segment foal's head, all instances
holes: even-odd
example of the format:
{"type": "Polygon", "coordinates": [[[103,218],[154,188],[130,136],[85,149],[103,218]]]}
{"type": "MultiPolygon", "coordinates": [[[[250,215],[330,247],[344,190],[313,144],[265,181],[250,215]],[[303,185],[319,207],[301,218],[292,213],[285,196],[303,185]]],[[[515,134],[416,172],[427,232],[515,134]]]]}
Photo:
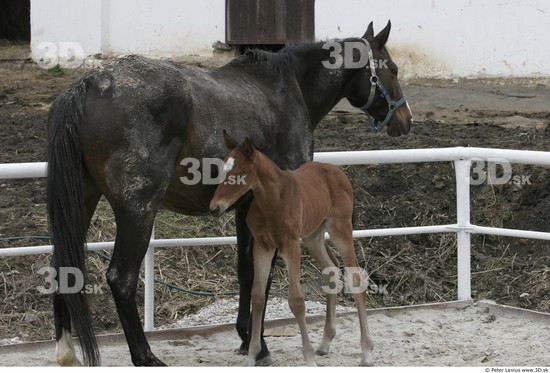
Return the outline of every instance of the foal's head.
{"type": "Polygon", "coordinates": [[[224,181],[218,185],[210,204],[210,210],[213,215],[219,216],[225,212],[252,188],[256,182],[257,178],[256,174],[255,163],[257,156],[257,152],[248,137],[240,144],[228,135],[224,129],[223,134],[223,140],[226,148],[230,150],[224,161],[223,172],[226,175],[224,181]]]}

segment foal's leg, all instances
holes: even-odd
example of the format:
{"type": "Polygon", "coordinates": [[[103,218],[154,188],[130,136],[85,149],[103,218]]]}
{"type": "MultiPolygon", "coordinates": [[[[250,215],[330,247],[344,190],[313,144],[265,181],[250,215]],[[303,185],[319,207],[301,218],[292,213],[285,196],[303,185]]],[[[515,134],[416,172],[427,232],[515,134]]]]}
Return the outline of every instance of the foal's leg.
{"type": "Polygon", "coordinates": [[[366,302],[365,281],[364,277],[359,269],[354,250],[351,219],[348,220],[350,222],[329,220],[327,225],[327,229],[332,240],[338,249],[346,268],[347,278],[351,283],[353,290],[353,295],[357,308],[361,334],[361,347],[362,351],[361,366],[373,366],[372,351],[374,345],[370,337],[367,321],[366,302]],[[356,290],[361,288],[361,292],[356,290]],[[357,270],[351,270],[352,268],[357,270]]]}
{"type": "MultiPolygon", "coordinates": [[[[238,352],[244,355],[248,354],[252,325],[252,321],[250,312],[251,302],[251,294],[254,278],[253,248],[254,240],[252,235],[246,223],[246,218],[250,206],[250,202],[245,202],[237,208],[235,213],[238,248],[238,266],[237,270],[239,285],[239,306],[236,327],[238,334],[242,342],[238,352]]],[[[264,327],[263,321],[265,316],[265,308],[262,316],[260,344],[261,342],[261,350],[257,357],[257,365],[271,365],[271,360],[270,353],[263,337],[264,327]]],[[[266,305],[271,284],[272,276],[272,271],[270,271],[265,292],[266,305]]],[[[274,255],[271,266],[271,270],[275,262],[274,255]]]]}
{"type": "MultiPolygon", "coordinates": [[[[330,272],[322,275],[323,284],[325,289],[326,297],[326,316],[322,341],[315,354],[322,356],[328,354],[330,349],[330,345],[336,333],[335,324],[335,312],[338,284],[331,284],[331,277],[330,272]]],[[[335,257],[330,253],[325,245],[325,225],[323,224],[316,232],[308,237],[302,239],[309,253],[319,265],[322,271],[328,268],[332,268],[332,271],[336,271],[336,280],[338,281],[339,266],[335,257]]]]}
{"type": "Polygon", "coordinates": [[[289,279],[288,304],[298,323],[300,330],[302,341],[302,346],[304,358],[308,366],[316,366],[314,358],[315,354],[315,350],[310,341],[308,334],[306,322],[305,307],[304,298],[300,288],[300,262],[301,250],[299,241],[291,242],[289,246],[284,249],[281,249],[281,254],[287,266],[289,279]]]}
{"type": "Polygon", "coordinates": [[[250,342],[248,350],[248,356],[246,364],[249,366],[255,366],[259,355],[262,350],[261,340],[263,329],[263,318],[267,300],[266,291],[267,284],[270,276],[272,259],[275,253],[275,248],[271,249],[261,246],[256,242],[254,246],[254,277],[251,295],[252,313],[250,342]]]}

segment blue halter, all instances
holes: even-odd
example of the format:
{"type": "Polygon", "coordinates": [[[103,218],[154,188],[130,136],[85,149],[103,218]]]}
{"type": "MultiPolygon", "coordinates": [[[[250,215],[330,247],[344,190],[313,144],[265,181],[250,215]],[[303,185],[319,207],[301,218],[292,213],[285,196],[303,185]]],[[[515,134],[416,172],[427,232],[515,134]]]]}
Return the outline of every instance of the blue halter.
{"type": "Polygon", "coordinates": [[[372,128],[375,133],[383,129],[389,122],[395,110],[407,102],[406,96],[403,95],[400,99],[396,101],[392,100],[384,86],[377,75],[372,49],[369,42],[364,38],[362,39],[367,47],[369,62],[368,68],[370,69],[370,79],[371,87],[367,103],[359,108],[365,112],[372,128]],[[381,123],[370,114],[368,110],[374,100],[377,86],[380,91],[382,97],[386,99],[388,106],[388,111],[385,118],[381,123]]]}

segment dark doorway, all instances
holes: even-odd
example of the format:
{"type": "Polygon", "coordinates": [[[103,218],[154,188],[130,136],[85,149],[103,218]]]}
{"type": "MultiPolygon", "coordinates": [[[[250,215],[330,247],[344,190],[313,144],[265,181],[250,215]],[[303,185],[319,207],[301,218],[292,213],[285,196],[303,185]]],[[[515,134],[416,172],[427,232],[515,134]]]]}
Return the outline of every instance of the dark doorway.
{"type": "Polygon", "coordinates": [[[30,42],[30,0],[0,0],[0,39],[5,39],[13,41],[26,41],[30,42]]]}
{"type": "Polygon", "coordinates": [[[265,49],[278,50],[287,42],[298,42],[308,40],[314,40],[315,36],[314,23],[314,0],[226,0],[226,44],[242,48],[259,46],[265,49]]]}

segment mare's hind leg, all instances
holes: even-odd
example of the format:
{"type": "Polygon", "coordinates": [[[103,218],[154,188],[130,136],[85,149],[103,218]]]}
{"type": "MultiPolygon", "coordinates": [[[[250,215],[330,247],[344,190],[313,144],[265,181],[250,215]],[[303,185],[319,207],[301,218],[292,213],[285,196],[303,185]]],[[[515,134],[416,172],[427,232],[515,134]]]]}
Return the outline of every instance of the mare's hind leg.
{"type": "Polygon", "coordinates": [[[137,308],[135,298],[141,264],[148,248],[155,217],[169,182],[174,172],[172,158],[166,153],[152,153],[145,159],[140,155],[130,152],[120,152],[121,158],[111,157],[106,169],[113,173],[106,176],[109,187],[104,193],[112,207],[115,217],[117,230],[112,259],[106,275],[108,283],[111,289],[121,323],[127,340],[133,364],[139,366],[165,365],[154,356],[146,339],[137,308]],[[132,163],[133,167],[127,165],[132,163]]]}
{"type": "Polygon", "coordinates": [[[303,242],[309,253],[321,268],[323,274],[322,278],[326,296],[326,313],[324,329],[322,341],[317,349],[316,354],[322,356],[328,354],[330,350],[330,345],[336,333],[335,324],[335,317],[336,301],[338,288],[338,284],[330,281],[335,278],[338,281],[339,268],[337,260],[325,245],[325,223],[314,233],[307,237],[303,238],[303,242]]]}
{"type": "Polygon", "coordinates": [[[372,351],[374,345],[370,336],[367,323],[365,278],[359,269],[354,249],[352,234],[352,228],[351,219],[339,219],[330,219],[327,225],[327,229],[330,235],[331,239],[338,249],[346,268],[347,280],[351,285],[353,295],[357,308],[361,334],[361,342],[362,356],[360,365],[365,366],[373,366],[372,351]]]}
{"type": "MultiPolygon", "coordinates": [[[[250,202],[246,202],[237,208],[235,217],[236,221],[238,248],[238,269],[237,267],[239,286],[239,306],[236,327],[238,334],[242,341],[239,351],[242,355],[247,355],[249,351],[250,336],[252,328],[252,320],[250,311],[251,305],[251,295],[254,279],[253,245],[254,241],[253,237],[246,223],[246,217],[250,206],[250,202]]],[[[271,365],[271,357],[263,336],[264,329],[265,305],[262,317],[260,338],[261,350],[257,356],[256,365],[271,365]]],[[[272,276],[272,271],[269,271],[265,293],[266,305],[271,284],[272,276]]],[[[271,265],[272,269],[275,262],[274,256],[271,265]]]]}
{"type": "Polygon", "coordinates": [[[141,264],[147,250],[155,215],[156,209],[138,213],[130,207],[127,202],[127,206],[114,206],[117,229],[115,244],[111,262],[106,277],[114,298],[118,314],[123,328],[130,351],[133,364],[139,366],[164,365],[161,361],[154,356],[146,339],[135,302],[136,290],[141,264]]]}
{"type": "MultiPolygon", "coordinates": [[[[82,365],[76,356],[71,337],[71,322],[69,313],[62,295],[54,293],[53,297],[54,319],[56,343],[55,356],[56,361],[59,366],[78,366],[82,365]]],[[[83,172],[83,192],[86,214],[86,227],[88,228],[100,198],[101,193],[85,169],[83,172]]]]}

